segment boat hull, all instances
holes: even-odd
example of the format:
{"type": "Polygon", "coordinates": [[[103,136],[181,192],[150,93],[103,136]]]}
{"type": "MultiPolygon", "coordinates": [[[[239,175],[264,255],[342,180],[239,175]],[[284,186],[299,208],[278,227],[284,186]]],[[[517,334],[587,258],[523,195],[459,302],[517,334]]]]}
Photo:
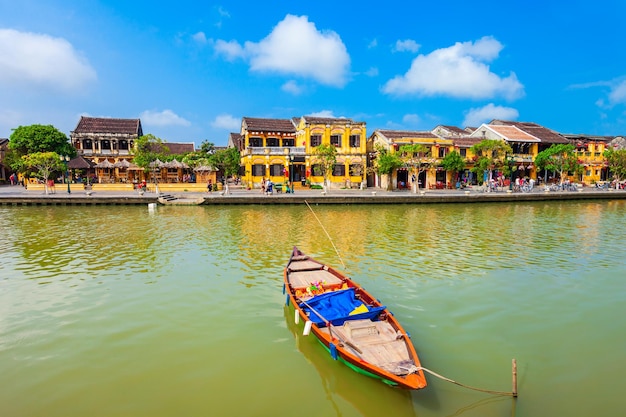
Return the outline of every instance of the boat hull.
{"type": "Polygon", "coordinates": [[[356,372],[380,380],[388,385],[414,390],[426,387],[427,383],[412,341],[404,329],[387,308],[348,277],[331,267],[311,258],[295,248],[284,271],[284,291],[287,295],[286,304],[293,306],[302,322],[312,321],[309,329],[329,353],[332,358],[344,364],[356,372]],[[335,300],[348,297],[355,293],[356,304],[362,303],[368,311],[363,313],[353,311],[346,316],[328,318],[329,312],[336,309],[335,300]],[[315,306],[323,306],[331,305],[332,309],[321,314],[315,306]],[[314,292],[308,286],[312,278],[325,278],[313,283],[314,292]]]}

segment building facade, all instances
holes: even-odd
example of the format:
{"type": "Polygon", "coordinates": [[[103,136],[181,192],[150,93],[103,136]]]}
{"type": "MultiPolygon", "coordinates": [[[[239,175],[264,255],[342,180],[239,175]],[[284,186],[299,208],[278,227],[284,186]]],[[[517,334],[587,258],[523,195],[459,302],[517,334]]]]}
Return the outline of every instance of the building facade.
{"type": "Polygon", "coordinates": [[[358,122],[345,118],[325,118],[304,116],[300,118],[285,119],[243,118],[240,135],[231,134],[229,142],[240,149],[242,182],[249,188],[260,188],[263,180],[270,180],[275,184],[288,184],[292,187],[304,186],[313,184],[322,185],[324,180],[315,151],[317,147],[323,144],[336,147],[337,152],[336,163],[329,177],[331,188],[359,186],[365,180],[366,157],[366,126],[364,122],[358,122]]]}

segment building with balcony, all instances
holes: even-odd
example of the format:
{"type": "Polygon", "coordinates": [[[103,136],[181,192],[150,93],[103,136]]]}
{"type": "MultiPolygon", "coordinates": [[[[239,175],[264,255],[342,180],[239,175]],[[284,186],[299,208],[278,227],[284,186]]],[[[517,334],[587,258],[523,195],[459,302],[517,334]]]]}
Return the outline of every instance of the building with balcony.
{"type": "Polygon", "coordinates": [[[305,116],[300,118],[284,119],[272,119],[243,117],[240,134],[230,134],[229,146],[235,146],[240,150],[242,179],[247,188],[260,188],[263,180],[268,179],[277,184],[290,183],[292,187],[308,184],[322,184],[324,179],[314,149],[323,144],[335,146],[337,150],[336,163],[329,178],[331,187],[335,188],[360,184],[365,179],[366,157],[366,127],[364,122],[358,122],[345,118],[325,118],[305,116]]]}
{"type": "Polygon", "coordinates": [[[132,160],[131,150],[134,146],[134,142],[138,137],[143,136],[143,132],[140,119],[97,118],[93,117],[81,116],[75,130],[70,132],[70,141],[79,154],[96,164],[104,159],[112,158],[116,162],[123,159],[132,160]]]}

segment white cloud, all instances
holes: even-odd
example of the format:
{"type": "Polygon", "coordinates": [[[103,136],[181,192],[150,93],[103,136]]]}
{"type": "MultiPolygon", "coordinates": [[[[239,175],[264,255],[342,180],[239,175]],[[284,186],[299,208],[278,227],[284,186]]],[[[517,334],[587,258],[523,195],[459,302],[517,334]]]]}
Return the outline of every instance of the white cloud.
{"type": "Polygon", "coordinates": [[[97,79],[96,71],[91,67],[87,60],[82,57],[67,40],[46,35],[27,32],[21,32],[11,29],[0,29],[0,82],[0,86],[6,89],[15,85],[36,89],[47,88],[63,92],[75,92],[80,91],[87,85],[97,79]]]}
{"type": "Polygon", "coordinates": [[[309,116],[313,117],[330,118],[336,118],[331,110],[323,110],[316,112],[306,115],[309,116]]]}
{"type": "Polygon", "coordinates": [[[367,46],[368,49],[372,49],[377,47],[378,43],[377,39],[376,38],[372,40],[367,46]]]}
{"type": "Polygon", "coordinates": [[[478,126],[494,119],[513,120],[517,119],[519,117],[519,113],[516,109],[508,107],[497,106],[491,103],[480,108],[472,108],[465,114],[465,118],[463,122],[463,126],[478,126]]]}
{"type": "Polygon", "coordinates": [[[281,86],[281,90],[288,93],[295,95],[297,95],[301,94],[303,90],[301,86],[295,81],[294,80],[290,80],[285,83],[281,86]]]}
{"type": "Polygon", "coordinates": [[[503,45],[492,37],[484,37],[474,43],[470,42],[458,43],[450,47],[437,50],[427,55],[418,55],[413,61],[411,67],[406,74],[397,76],[387,82],[383,88],[383,93],[399,95],[435,96],[440,95],[461,98],[481,99],[501,96],[511,100],[523,96],[523,86],[512,71],[508,77],[502,78],[491,72],[489,66],[485,64],[498,57],[503,45]]]}
{"type": "Polygon", "coordinates": [[[241,119],[235,118],[234,116],[227,114],[222,114],[217,116],[211,124],[212,127],[232,131],[239,131],[241,128],[241,119]]]}
{"type": "Polygon", "coordinates": [[[609,94],[608,98],[611,105],[620,104],[626,104],[626,80],[624,80],[617,84],[618,85],[613,86],[609,94]]]}
{"type": "Polygon", "coordinates": [[[247,55],[244,49],[236,40],[229,41],[217,40],[215,43],[214,47],[217,53],[224,56],[229,61],[233,61],[237,58],[243,58],[247,55]]]}
{"type": "Polygon", "coordinates": [[[257,43],[248,41],[242,46],[236,41],[227,42],[220,40],[215,42],[216,51],[231,60],[238,57],[248,58],[251,71],[284,74],[312,79],[322,84],[338,87],[344,86],[347,82],[350,59],[345,46],[337,33],[333,31],[318,31],[314,23],[310,22],[306,16],[287,15],[282,21],[277,24],[269,35],[257,43]]]}
{"type": "Polygon", "coordinates": [[[402,120],[404,124],[413,125],[418,125],[421,121],[421,119],[419,115],[415,114],[407,114],[403,116],[402,120]]]}
{"type": "Polygon", "coordinates": [[[189,126],[192,124],[185,119],[175,114],[172,110],[167,109],[159,112],[148,110],[145,111],[140,114],[140,118],[144,124],[154,126],[189,126]]]}
{"type": "Polygon", "coordinates": [[[396,41],[396,43],[393,49],[394,52],[404,52],[406,51],[416,53],[420,48],[422,46],[413,40],[409,39],[406,40],[400,40],[396,41]]]}
{"type": "Polygon", "coordinates": [[[201,44],[205,44],[207,43],[207,39],[205,33],[203,32],[198,32],[193,35],[192,34],[192,39],[198,43],[201,44]]]}
{"type": "Polygon", "coordinates": [[[377,67],[371,67],[365,72],[365,76],[366,75],[370,77],[374,77],[378,75],[379,73],[379,71],[377,67]]]}

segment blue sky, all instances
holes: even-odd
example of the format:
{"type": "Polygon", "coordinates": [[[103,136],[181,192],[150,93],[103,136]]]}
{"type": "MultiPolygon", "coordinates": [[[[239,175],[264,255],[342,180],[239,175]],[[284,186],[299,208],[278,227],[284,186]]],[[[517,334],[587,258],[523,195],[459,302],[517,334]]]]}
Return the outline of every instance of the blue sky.
{"type": "Polygon", "coordinates": [[[8,137],[15,126],[50,123],[69,136],[81,115],[100,117],[141,118],[144,131],[171,142],[209,142],[226,146],[229,132],[238,132],[242,117],[288,118],[305,115],[347,117],[367,123],[368,135],[377,129],[430,130],[438,125],[475,126],[495,118],[534,122],[561,132],[601,135],[626,135],[626,33],[623,28],[626,6],[624,0],[571,1],[414,1],[356,2],[232,1],[216,2],[181,0],[175,2],[68,0],[0,0],[0,137],[8,137]]]}

